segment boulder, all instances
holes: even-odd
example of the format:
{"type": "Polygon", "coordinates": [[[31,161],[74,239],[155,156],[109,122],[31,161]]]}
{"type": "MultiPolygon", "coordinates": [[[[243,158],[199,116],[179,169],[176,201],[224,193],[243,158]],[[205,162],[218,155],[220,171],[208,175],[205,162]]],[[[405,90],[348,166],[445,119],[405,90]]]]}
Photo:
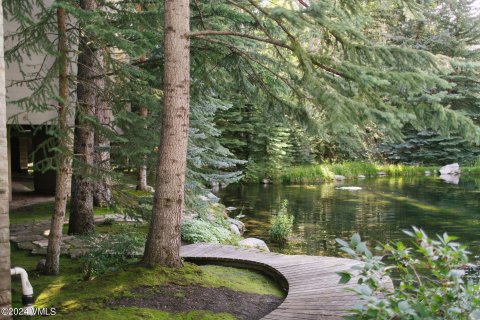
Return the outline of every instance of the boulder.
{"type": "Polygon", "coordinates": [[[380,171],[376,174],[379,176],[387,176],[386,172],[382,171],[380,171]]]}
{"type": "Polygon", "coordinates": [[[367,177],[364,175],[358,175],[358,178],[360,179],[364,179],[367,177]]]}
{"type": "Polygon", "coordinates": [[[454,163],[452,164],[446,165],[440,168],[439,171],[441,175],[458,175],[461,173],[459,164],[458,163],[454,163]]]}
{"type": "Polygon", "coordinates": [[[240,247],[259,249],[257,250],[268,252],[270,251],[268,247],[264,241],[260,239],[254,238],[248,238],[243,240],[238,243],[240,247]]]}
{"type": "Polygon", "coordinates": [[[335,175],[334,178],[335,181],[342,181],[346,179],[346,177],[342,175],[335,175]]]}
{"type": "Polygon", "coordinates": [[[207,198],[211,201],[214,202],[218,202],[219,200],[219,198],[212,193],[211,192],[207,194],[207,198]]]}
{"type": "Polygon", "coordinates": [[[241,234],[239,229],[235,224],[231,224],[230,227],[231,232],[235,234],[240,236],[241,234]]]}
{"type": "Polygon", "coordinates": [[[269,179],[268,178],[264,178],[263,180],[262,178],[262,184],[267,185],[268,184],[272,184],[272,181],[269,179]]]}
{"type": "Polygon", "coordinates": [[[235,225],[241,234],[243,234],[244,233],[246,229],[245,224],[241,221],[236,219],[230,218],[228,218],[227,222],[231,225],[235,225]]]}
{"type": "Polygon", "coordinates": [[[427,170],[424,172],[425,177],[426,176],[430,176],[431,175],[431,171],[427,170]]]}

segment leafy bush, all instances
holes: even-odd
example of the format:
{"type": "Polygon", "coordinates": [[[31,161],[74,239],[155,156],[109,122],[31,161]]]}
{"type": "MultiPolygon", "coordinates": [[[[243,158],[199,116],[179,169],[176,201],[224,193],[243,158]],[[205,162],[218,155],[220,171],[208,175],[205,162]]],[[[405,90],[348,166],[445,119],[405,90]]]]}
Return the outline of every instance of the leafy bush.
{"type": "Polygon", "coordinates": [[[401,242],[383,245],[377,248],[383,251],[383,256],[374,256],[357,233],[353,236],[350,243],[337,239],[341,249],[353,258],[364,262],[363,266],[359,266],[351,273],[341,273],[341,283],[348,283],[354,275],[358,276],[358,286],[354,291],[367,303],[353,310],[355,314],[349,319],[398,319],[413,320],[420,319],[475,320],[480,319],[480,285],[468,279],[465,270],[472,266],[468,264],[468,253],[465,247],[455,242],[455,238],[444,234],[436,240],[429,238],[424,231],[413,227],[413,232],[405,231],[413,240],[413,248],[407,247],[401,242]],[[388,276],[396,283],[394,290],[388,289],[384,284],[388,276]]]}
{"type": "Polygon", "coordinates": [[[183,222],[181,232],[182,239],[187,242],[192,243],[223,243],[231,241],[233,235],[230,230],[226,227],[220,224],[206,220],[200,219],[191,219],[183,222]]]}
{"type": "Polygon", "coordinates": [[[287,206],[289,201],[285,200],[284,201],[281,208],[272,218],[271,222],[271,226],[268,232],[270,237],[272,241],[281,243],[286,241],[292,232],[294,217],[289,215],[288,214],[287,206]]]}
{"type": "Polygon", "coordinates": [[[121,267],[135,262],[139,259],[145,244],[145,235],[135,232],[127,232],[119,234],[94,234],[86,237],[86,244],[89,249],[81,258],[84,279],[89,279],[95,276],[114,271],[121,267]]]}

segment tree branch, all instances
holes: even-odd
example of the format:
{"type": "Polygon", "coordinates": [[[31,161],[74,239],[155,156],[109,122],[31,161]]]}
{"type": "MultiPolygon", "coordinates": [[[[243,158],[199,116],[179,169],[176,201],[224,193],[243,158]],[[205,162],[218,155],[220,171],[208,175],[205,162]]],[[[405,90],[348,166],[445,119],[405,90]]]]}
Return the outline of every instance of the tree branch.
{"type": "Polygon", "coordinates": [[[246,38],[266,43],[269,43],[281,47],[285,48],[291,51],[295,51],[293,47],[283,42],[270,39],[263,38],[239,32],[229,31],[206,30],[204,31],[193,32],[189,33],[189,37],[193,37],[214,36],[234,36],[246,38]]]}

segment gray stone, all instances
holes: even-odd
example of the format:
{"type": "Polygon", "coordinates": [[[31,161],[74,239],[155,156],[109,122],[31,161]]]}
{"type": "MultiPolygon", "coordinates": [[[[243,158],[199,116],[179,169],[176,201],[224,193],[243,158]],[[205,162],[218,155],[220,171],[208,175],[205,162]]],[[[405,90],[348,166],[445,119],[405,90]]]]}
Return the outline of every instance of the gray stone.
{"type": "Polygon", "coordinates": [[[380,171],[376,174],[379,176],[386,176],[387,175],[386,172],[382,171],[380,171]]]}
{"type": "Polygon", "coordinates": [[[39,260],[36,266],[36,271],[43,272],[45,269],[46,263],[46,259],[44,258],[39,260]]]}
{"type": "Polygon", "coordinates": [[[155,190],[152,186],[148,186],[147,184],[145,192],[146,191],[152,193],[156,192],[155,191],[155,190]]]}
{"type": "Polygon", "coordinates": [[[360,179],[364,179],[367,177],[364,175],[358,175],[358,178],[360,179]]]}
{"type": "Polygon", "coordinates": [[[262,178],[262,184],[267,185],[268,184],[272,184],[272,181],[269,179],[268,178],[264,178],[263,180],[262,178]]]}
{"type": "Polygon", "coordinates": [[[228,211],[232,211],[237,210],[237,208],[232,206],[228,207],[225,209],[228,211]]]}
{"type": "Polygon", "coordinates": [[[264,241],[260,239],[254,238],[248,238],[243,240],[238,243],[240,247],[259,249],[257,250],[268,252],[270,251],[268,247],[264,241]]]}
{"type": "Polygon", "coordinates": [[[342,175],[335,175],[334,178],[335,181],[341,181],[346,180],[346,177],[342,175]]]}
{"type": "Polygon", "coordinates": [[[443,175],[458,175],[461,173],[459,164],[458,163],[454,163],[441,167],[439,170],[440,174],[443,175]]]}
{"type": "Polygon", "coordinates": [[[48,239],[44,239],[44,240],[33,241],[32,243],[37,246],[41,247],[42,248],[47,248],[48,244],[48,239]]]}
{"type": "Polygon", "coordinates": [[[229,218],[228,217],[227,221],[229,224],[234,225],[236,226],[240,233],[241,234],[243,234],[244,233],[246,229],[245,224],[241,221],[237,219],[229,218]]]}
{"type": "Polygon", "coordinates": [[[230,227],[231,232],[235,234],[240,236],[241,234],[239,229],[235,224],[231,224],[230,227]]]}
{"type": "Polygon", "coordinates": [[[427,170],[424,172],[425,177],[426,176],[430,176],[431,175],[431,171],[427,170]]]}
{"type": "Polygon", "coordinates": [[[219,198],[212,193],[211,192],[207,194],[207,198],[211,201],[214,202],[218,202],[219,200],[219,198]]]}
{"type": "Polygon", "coordinates": [[[19,249],[24,250],[32,250],[37,247],[37,246],[30,241],[25,241],[23,242],[18,242],[17,245],[19,249]]]}

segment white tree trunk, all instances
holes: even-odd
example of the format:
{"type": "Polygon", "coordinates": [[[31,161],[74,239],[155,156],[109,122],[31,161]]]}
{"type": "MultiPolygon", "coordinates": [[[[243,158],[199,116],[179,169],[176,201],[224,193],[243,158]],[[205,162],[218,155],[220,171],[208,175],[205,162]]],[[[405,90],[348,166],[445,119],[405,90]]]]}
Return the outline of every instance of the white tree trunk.
{"type": "MultiPolygon", "coordinates": [[[[6,112],[5,83],[5,71],[3,33],[3,18],[2,1],[0,0],[0,308],[6,307],[10,307],[11,303],[11,287],[10,264],[9,220],[8,212],[9,210],[9,167],[7,145],[6,112]]],[[[0,314],[0,319],[8,319],[9,317],[0,314]]]]}

